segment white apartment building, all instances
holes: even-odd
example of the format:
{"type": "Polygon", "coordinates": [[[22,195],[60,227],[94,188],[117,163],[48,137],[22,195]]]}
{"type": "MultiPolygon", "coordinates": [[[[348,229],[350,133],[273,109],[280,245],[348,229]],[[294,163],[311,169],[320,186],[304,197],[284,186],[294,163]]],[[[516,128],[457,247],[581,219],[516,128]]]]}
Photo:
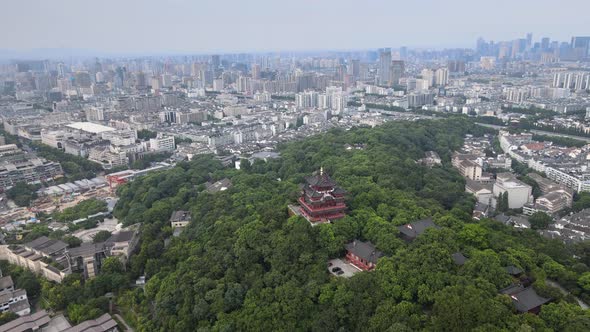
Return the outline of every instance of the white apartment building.
{"type": "Polygon", "coordinates": [[[158,134],[158,136],[149,140],[149,150],[158,152],[165,151],[173,151],[176,149],[175,144],[174,136],[164,136],[160,134],[158,134]]]}
{"type": "Polygon", "coordinates": [[[576,191],[583,191],[582,185],[583,181],[581,179],[549,166],[545,167],[545,173],[549,179],[561,184],[576,191]]]}
{"type": "Polygon", "coordinates": [[[499,173],[493,187],[493,193],[494,197],[498,197],[505,192],[508,192],[508,205],[510,209],[515,209],[522,208],[527,203],[532,202],[533,199],[532,194],[532,187],[522,182],[509,173],[499,173]]]}
{"type": "Polygon", "coordinates": [[[482,172],[482,167],[478,164],[475,161],[466,159],[458,163],[458,167],[457,167],[460,173],[465,177],[471,180],[477,181],[481,180],[482,172]]]}

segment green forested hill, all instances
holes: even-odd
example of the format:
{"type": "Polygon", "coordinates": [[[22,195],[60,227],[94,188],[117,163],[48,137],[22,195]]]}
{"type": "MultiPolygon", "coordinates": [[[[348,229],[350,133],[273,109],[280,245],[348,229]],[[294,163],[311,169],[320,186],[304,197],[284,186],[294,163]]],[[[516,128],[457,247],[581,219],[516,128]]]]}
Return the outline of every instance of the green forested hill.
{"type": "Polygon", "coordinates": [[[590,292],[587,246],[567,247],[558,242],[546,240],[531,231],[518,231],[488,220],[476,223],[471,220],[472,198],[464,194],[464,180],[450,167],[449,158],[452,151],[460,147],[465,133],[480,135],[485,131],[463,118],[413,122],[393,122],[377,128],[357,128],[349,131],[337,130],[280,147],[281,159],[245,165],[241,171],[223,168],[209,156],[201,157],[170,170],[141,178],[119,189],[120,199],[114,213],[127,224],[142,223],[140,251],[131,261],[128,271],[134,278],[144,273],[148,279],[144,293],[139,289],[125,291],[118,296],[119,306],[140,331],[335,331],[408,331],[421,329],[442,331],[589,330],[590,316],[544,283],[547,276],[587,299],[590,292]],[[322,167],[348,192],[349,216],[332,224],[311,227],[305,220],[288,216],[287,205],[295,201],[302,178],[322,167]],[[373,272],[360,273],[349,279],[331,277],[326,268],[326,260],[344,255],[343,244],[356,238],[371,241],[387,255],[373,272]],[[544,306],[540,316],[515,314],[510,298],[498,294],[498,290],[510,284],[511,279],[502,268],[507,265],[514,265],[526,271],[540,294],[556,297],[555,303],[544,306]],[[430,216],[443,228],[428,232],[410,244],[400,241],[396,226],[430,216]],[[181,236],[164,245],[172,232],[168,221],[173,210],[192,211],[193,221],[181,236]],[[428,150],[437,151],[446,162],[443,166],[430,169],[414,163],[428,150]],[[232,189],[215,194],[203,193],[204,183],[230,177],[232,189]],[[451,254],[460,250],[471,258],[461,269],[452,263],[451,254]],[[355,145],[362,148],[346,150],[345,144],[355,145]]]}

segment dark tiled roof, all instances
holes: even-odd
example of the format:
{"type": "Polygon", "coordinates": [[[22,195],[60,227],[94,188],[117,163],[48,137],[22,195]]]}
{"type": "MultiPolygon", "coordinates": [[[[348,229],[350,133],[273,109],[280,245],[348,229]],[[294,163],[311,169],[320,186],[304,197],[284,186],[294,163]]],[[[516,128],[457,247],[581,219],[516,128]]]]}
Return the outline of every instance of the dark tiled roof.
{"type": "Polygon", "coordinates": [[[16,313],[23,310],[31,308],[30,307],[30,305],[27,299],[25,299],[12,303],[9,304],[9,311],[16,313]]]}
{"type": "Polygon", "coordinates": [[[474,209],[474,211],[482,212],[486,212],[488,210],[489,206],[487,204],[479,203],[481,202],[476,202],[474,209]]]}
{"type": "Polygon", "coordinates": [[[25,246],[42,252],[48,255],[50,255],[63,249],[67,248],[67,244],[65,242],[58,240],[52,240],[45,236],[36,239],[24,245],[25,246]]]}
{"type": "Polygon", "coordinates": [[[373,244],[369,242],[364,242],[357,240],[354,241],[345,245],[346,250],[351,252],[355,255],[365,260],[376,264],[378,259],[383,256],[383,253],[377,250],[373,244]]]}
{"type": "Polygon", "coordinates": [[[523,270],[515,266],[511,265],[509,266],[507,266],[503,269],[507,270],[505,271],[511,275],[518,275],[524,272],[523,270]]]}
{"type": "Polygon", "coordinates": [[[426,229],[431,228],[441,228],[436,225],[433,221],[431,217],[401,226],[398,226],[398,230],[403,234],[410,238],[414,238],[423,233],[426,229]]]}
{"type": "Polygon", "coordinates": [[[80,256],[85,257],[89,257],[95,255],[95,254],[100,252],[105,251],[105,244],[106,243],[103,242],[99,243],[84,243],[82,244],[78,247],[68,249],[68,252],[71,257],[78,257],[80,256]]]}
{"type": "Polygon", "coordinates": [[[108,331],[112,329],[117,326],[117,324],[110,315],[106,313],[96,319],[92,320],[85,321],[75,326],[65,330],[62,332],[97,332],[108,331]]]}
{"type": "Polygon", "coordinates": [[[42,310],[33,314],[20,317],[12,321],[0,326],[0,332],[22,332],[26,331],[35,330],[44,325],[50,322],[49,316],[45,310],[42,310]]]}
{"type": "Polygon", "coordinates": [[[106,241],[107,243],[122,242],[130,241],[132,239],[135,232],[133,231],[121,231],[120,233],[114,234],[106,241]]]}
{"type": "Polygon", "coordinates": [[[499,291],[503,294],[509,295],[520,292],[520,291],[524,290],[524,287],[520,284],[513,284],[509,286],[499,291]]]}
{"type": "Polygon", "coordinates": [[[505,215],[506,214],[500,214],[494,217],[495,220],[500,222],[504,224],[508,224],[510,221],[510,217],[505,215]]]}
{"type": "Polygon", "coordinates": [[[25,246],[30,248],[37,249],[37,247],[38,247],[51,240],[49,238],[45,236],[42,236],[32,241],[25,244],[25,246]]]}
{"type": "Polygon", "coordinates": [[[528,287],[518,292],[511,294],[510,296],[516,308],[519,312],[527,312],[544,304],[550,301],[552,299],[542,297],[538,295],[532,287],[528,287]]]}
{"type": "Polygon", "coordinates": [[[465,264],[468,259],[460,252],[456,252],[451,255],[452,257],[453,262],[457,265],[461,266],[465,264]]]}
{"type": "Polygon", "coordinates": [[[306,177],[306,181],[309,185],[313,186],[324,187],[328,187],[335,186],[336,184],[330,177],[326,172],[320,172],[320,174],[311,176],[310,177],[306,177]]]}
{"type": "Polygon", "coordinates": [[[342,188],[338,186],[336,186],[333,191],[334,194],[343,195],[347,193],[347,191],[342,188]]]}
{"type": "Polygon", "coordinates": [[[191,213],[188,211],[179,210],[173,212],[171,217],[170,220],[171,222],[186,221],[190,221],[191,219],[191,213]]]}
{"type": "Polygon", "coordinates": [[[222,191],[229,189],[232,185],[231,179],[225,178],[221,180],[214,183],[210,184],[207,185],[206,191],[210,193],[214,193],[222,191]]]}

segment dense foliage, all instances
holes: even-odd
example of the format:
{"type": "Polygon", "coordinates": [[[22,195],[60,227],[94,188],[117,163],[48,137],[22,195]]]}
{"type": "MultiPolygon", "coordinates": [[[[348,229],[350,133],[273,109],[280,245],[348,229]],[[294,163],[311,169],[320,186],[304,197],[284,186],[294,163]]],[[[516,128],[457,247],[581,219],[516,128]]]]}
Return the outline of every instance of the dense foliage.
{"type": "Polygon", "coordinates": [[[85,158],[69,154],[55,148],[39,143],[31,142],[31,146],[39,156],[53,161],[60,162],[68,180],[73,181],[87,178],[88,179],[95,177],[98,172],[102,171],[102,168],[100,164],[93,162],[85,158]]]}
{"type": "Polygon", "coordinates": [[[160,162],[165,160],[169,158],[173,154],[169,152],[161,152],[159,153],[155,153],[145,154],[142,159],[139,159],[133,162],[130,167],[132,169],[145,169],[150,167],[152,162],[160,162]]]}
{"type": "Polygon", "coordinates": [[[567,137],[566,137],[543,135],[534,134],[533,136],[533,140],[538,141],[545,142],[545,141],[554,143],[555,145],[569,147],[582,147],[589,143],[586,143],[588,142],[567,137]]]}
{"type": "MultiPolygon", "coordinates": [[[[583,326],[590,318],[572,304],[561,301],[562,295],[545,283],[546,276],[556,279],[577,295],[588,296],[587,290],[578,284],[578,278],[589,272],[587,264],[576,260],[561,243],[543,239],[531,230],[519,231],[488,220],[475,224],[470,217],[474,200],[464,194],[464,180],[449,166],[450,152],[461,146],[464,134],[482,135],[484,129],[474,126],[466,119],[446,119],[437,121],[399,122],[372,129],[333,130],[326,134],[281,146],[281,159],[267,162],[257,161],[245,170],[224,169],[210,157],[201,157],[170,170],[141,178],[119,189],[120,200],[114,212],[126,224],[142,223],[142,241],[138,254],[132,257],[129,269],[132,278],[144,274],[148,280],[144,293],[138,290],[128,291],[118,299],[127,319],[141,331],[244,330],[375,330],[509,330],[583,326]],[[302,218],[287,216],[287,205],[295,201],[303,178],[322,167],[348,192],[349,216],[332,224],[312,227],[302,218]],[[535,280],[535,288],[556,298],[558,308],[549,305],[540,316],[516,315],[509,297],[500,295],[497,290],[510,284],[511,279],[502,268],[507,265],[517,265],[535,280]],[[360,273],[349,279],[331,277],[326,268],[327,259],[344,255],[343,244],[356,238],[373,242],[386,254],[374,272],[360,273]],[[400,241],[396,226],[429,216],[444,228],[429,231],[411,244],[400,241]],[[173,210],[190,209],[194,219],[181,236],[172,238],[168,220],[173,210]],[[430,169],[414,163],[429,150],[437,151],[444,160],[443,166],[430,169]],[[214,194],[203,192],[205,182],[218,180],[229,177],[234,186],[226,191],[214,194]],[[471,259],[461,269],[452,263],[451,254],[460,250],[471,259]],[[557,309],[573,313],[568,318],[553,314],[557,309]],[[363,149],[346,150],[345,144],[360,145],[363,149]]],[[[584,277],[582,286],[590,285],[590,277],[584,277]]]]}
{"type": "Polygon", "coordinates": [[[103,263],[102,269],[100,274],[91,280],[84,280],[82,276],[78,274],[72,274],[66,277],[62,283],[58,284],[44,280],[42,282],[42,293],[44,301],[42,303],[44,307],[56,311],[64,310],[70,320],[76,324],[83,321],[96,318],[104,313],[108,311],[109,299],[103,295],[112,291],[116,293],[123,289],[127,288],[130,282],[119,259],[115,257],[109,257],[103,263]]]}
{"type": "Polygon", "coordinates": [[[38,186],[25,183],[27,182],[18,182],[12,187],[6,191],[6,195],[9,199],[13,200],[15,204],[21,207],[25,207],[30,205],[31,201],[37,198],[37,192],[38,186]]]}
{"type": "Polygon", "coordinates": [[[99,212],[103,212],[107,210],[107,204],[105,201],[94,198],[92,198],[80,202],[74,206],[67,208],[60,212],[54,212],[53,217],[56,221],[65,222],[70,222],[79,219],[85,218],[91,215],[95,214],[99,212]]]}
{"type": "Polygon", "coordinates": [[[152,138],[156,138],[157,136],[157,132],[151,131],[147,129],[143,129],[138,131],[137,132],[137,138],[141,140],[148,140],[152,138]]]}

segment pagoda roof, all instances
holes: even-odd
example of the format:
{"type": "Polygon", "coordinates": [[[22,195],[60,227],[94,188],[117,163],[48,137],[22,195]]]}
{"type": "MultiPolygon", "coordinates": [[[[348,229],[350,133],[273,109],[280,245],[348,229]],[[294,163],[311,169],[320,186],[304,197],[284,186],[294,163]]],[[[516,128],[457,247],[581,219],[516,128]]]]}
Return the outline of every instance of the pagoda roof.
{"type": "Polygon", "coordinates": [[[334,194],[338,194],[343,195],[347,193],[347,191],[342,188],[338,186],[336,186],[333,191],[334,194]]]}
{"type": "Polygon", "coordinates": [[[310,187],[311,186],[307,184],[305,185],[304,185],[303,189],[308,196],[311,197],[322,197],[323,195],[323,194],[317,191],[310,187]]]}
{"type": "Polygon", "coordinates": [[[311,176],[305,178],[306,182],[311,186],[324,187],[332,187],[336,186],[336,184],[327,173],[322,170],[320,170],[319,174],[315,174],[311,176]]]}

